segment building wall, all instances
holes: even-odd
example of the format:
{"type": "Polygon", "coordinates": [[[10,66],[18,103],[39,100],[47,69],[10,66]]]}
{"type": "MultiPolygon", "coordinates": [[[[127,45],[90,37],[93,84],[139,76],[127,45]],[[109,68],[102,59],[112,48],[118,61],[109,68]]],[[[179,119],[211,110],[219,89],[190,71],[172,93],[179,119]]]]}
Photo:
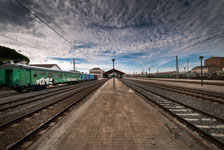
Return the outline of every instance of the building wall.
{"type": "MultiPolygon", "coordinates": [[[[192,69],[192,72],[201,73],[201,68],[195,68],[197,69],[192,69]]],[[[208,73],[208,68],[204,68],[202,69],[203,73],[208,73]]]]}
{"type": "Polygon", "coordinates": [[[208,71],[211,72],[221,71],[221,68],[219,67],[213,66],[215,67],[212,67],[208,68],[208,71]]]}
{"type": "MultiPolygon", "coordinates": [[[[218,71],[222,71],[221,70],[219,67],[213,66],[211,67],[203,67],[202,71],[204,72],[202,73],[210,73],[218,71]]],[[[197,69],[192,69],[192,72],[201,73],[201,68],[195,68],[197,69]]]]}
{"type": "Polygon", "coordinates": [[[207,58],[209,59],[205,60],[205,66],[214,65],[215,65],[221,68],[221,69],[224,68],[224,57],[210,57],[212,58],[207,58]]]}
{"type": "Polygon", "coordinates": [[[98,79],[103,78],[103,75],[104,71],[102,70],[89,70],[90,74],[97,75],[98,77],[98,79]]]}
{"type": "Polygon", "coordinates": [[[55,64],[52,68],[51,66],[51,69],[60,70],[60,68],[58,68],[55,64]]]}

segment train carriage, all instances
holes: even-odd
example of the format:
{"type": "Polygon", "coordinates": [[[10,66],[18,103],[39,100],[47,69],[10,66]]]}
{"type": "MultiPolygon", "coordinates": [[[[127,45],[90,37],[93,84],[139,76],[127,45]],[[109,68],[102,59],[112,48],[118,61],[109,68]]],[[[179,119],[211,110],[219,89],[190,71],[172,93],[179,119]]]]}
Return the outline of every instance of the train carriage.
{"type": "Polygon", "coordinates": [[[81,80],[81,75],[80,73],[68,72],[69,71],[56,70],[45,68],[22,65],[18,65],[8,64],[9,65],[4,65],[0,66],[0,86],[5,86],[10,87],[18,91],[19,92],[23,90],[23,89],[32,88],[36,88],[45,87],[48,85],[53,85],[63,83],[69,83],[80,82],[81,80]]]}

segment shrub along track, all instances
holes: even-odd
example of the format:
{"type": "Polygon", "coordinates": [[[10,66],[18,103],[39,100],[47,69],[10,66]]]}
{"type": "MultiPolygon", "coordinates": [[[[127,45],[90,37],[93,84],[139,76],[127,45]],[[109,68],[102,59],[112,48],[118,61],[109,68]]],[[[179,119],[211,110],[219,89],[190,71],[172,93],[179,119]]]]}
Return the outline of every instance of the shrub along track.
{"type": "MultiPolygon", "coordinates": [[[[168,89],[165,93],[164,89],[159,90],[159,89],[156,90],[146,84],[134,81],[135,80],[121,80],[122,82],[142,95],[147,99],[152,102],[154,103],[167,112],[182,122],[195,131],[196,131],[205,138],[207,139],[219,147],[222,148],[224,147],[224,119],[216,116],[216,115],[209,113],[211,112],[207,113],[204,109],[203,111],[199,109],[198,109],[192,105],[183,102],[180,97],[177,96],[179,100],[180,101],[177,101],[174,94],[173,93],[168,96],[170,91],[168,89]]],[[[212,103],[212,101],[209,102],[212,103]]],[[[188,99],[190,98],[189,96],[188,99]]]]}
{"type": "Polygon", "coordinates": [[[102,81],[97,81],[91,84],[85,84],[84,86],[80,86],[80,88],[73,89],[66,93],[57,95],[57,97],[53,97],[48,105],[44,105],[38,109],[30,113],[5,124],[0,128],[0,149],[18,149],[17,145],[21,145],[22,142],[33,135],[33,134],[38,132],[41,128],[46,127],[47,125],[65,112],[69,110],[72,106],[76,105],[88,95],[90,94],[107,81],[108,80],[100,80],[102,81]]]}

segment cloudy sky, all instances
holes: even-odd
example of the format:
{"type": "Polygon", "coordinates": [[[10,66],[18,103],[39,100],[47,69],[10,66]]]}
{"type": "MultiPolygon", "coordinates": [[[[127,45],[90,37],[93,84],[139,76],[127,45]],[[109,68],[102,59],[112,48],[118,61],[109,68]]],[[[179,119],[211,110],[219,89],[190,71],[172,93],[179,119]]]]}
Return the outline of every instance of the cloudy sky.
{"type": "Polygon", "coordinates": [[[30,58],[32,64],[41,63],[56,63],[64,70],[72,70],[72,59],[76,58],[76,66],[78,70],[86,72],[93,67],[99,67],[105,70],[111,69],[112,65],[111,59],[116,58],[115,67],[127,73],[140,72],[143,68],[145,72],[151,67],[151,72],[162,71],[170,71],[175,70],[175,57],[179,56],[179,65],[181,72],[187,65],[188,58],[190,68],[199,65],[199,61],[198,57],[202,54],[206,58],[213,56],[224,56],[224,0],[122,0],[26,0],[0,0],[0,45],[9,47],[14,49],[30,58]]]}

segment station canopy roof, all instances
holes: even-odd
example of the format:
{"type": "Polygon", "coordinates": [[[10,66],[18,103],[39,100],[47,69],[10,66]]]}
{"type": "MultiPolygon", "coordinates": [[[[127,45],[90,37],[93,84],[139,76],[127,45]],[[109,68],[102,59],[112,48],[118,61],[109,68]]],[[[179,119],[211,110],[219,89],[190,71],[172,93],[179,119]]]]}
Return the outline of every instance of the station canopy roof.
{"type": "Polygon", "coordinates": [[[106,72],[104,72],[104,75],[108,75],[113,73],[114,72],[117,74],[122,75],[126,74],[125,73],[121,71],[114,69],[112,69],[106,72]]]}

